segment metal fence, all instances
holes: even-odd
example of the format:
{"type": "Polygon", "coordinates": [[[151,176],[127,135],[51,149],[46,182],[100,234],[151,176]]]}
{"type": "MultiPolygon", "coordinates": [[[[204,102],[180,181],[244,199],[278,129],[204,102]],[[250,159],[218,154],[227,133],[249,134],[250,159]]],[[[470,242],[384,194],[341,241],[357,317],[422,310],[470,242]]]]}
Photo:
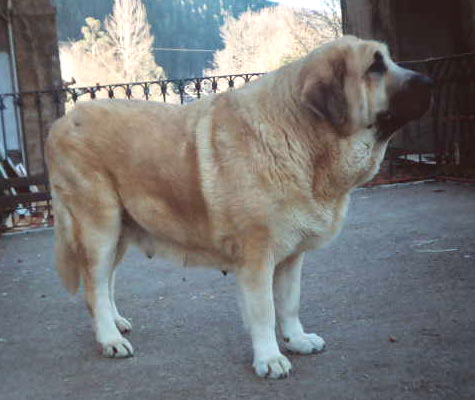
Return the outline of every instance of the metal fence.
{"type": "MultiPolygon", "coordinates": [[[[0,230],[20,229],[24,227],[49,225],[53,223],[44,154],[44,143],[50,124],[80,101],[88,101],[100,98],[117,98],[150,100],[181,104],[185,104],[205,95],[230,90],[256,79],[263,74],[253,73],[173,80],[128,83],[77,88],[67,88],[31,92],[0,94],[0,230]]],[[[392,140],[380,173],[369,185],[425,179],[460,179],[475,183],[475,53],[449,57],[401,63],[404,67],[416,70],[431,76],[435,83],[433,107],[421,120],[410,123],[392,140]]]]}
{"type": "Polygon", "coordinates": [[[124,83],[86,87],[73,87],[29,92],[0,94],[0,231],[16,229],[21,229],[25,227],[49,225],[53,223],[53,218],[48,183],[44,150],[44,145],[50,125],[78,102],[89,101],[100,98],[138,99],[180,104],[185,104],[206,95],[234,89],[258,78],[262,73],[249,73],[185,79],[124,83]]]}

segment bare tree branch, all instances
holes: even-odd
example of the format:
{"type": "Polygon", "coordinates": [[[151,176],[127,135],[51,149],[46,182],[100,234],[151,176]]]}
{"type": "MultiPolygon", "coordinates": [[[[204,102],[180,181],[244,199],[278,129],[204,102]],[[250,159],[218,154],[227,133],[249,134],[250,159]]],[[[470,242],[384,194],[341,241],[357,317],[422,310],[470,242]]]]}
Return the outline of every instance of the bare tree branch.
{"type": "Polygon", "coordinates": [[[214,70],[207,71],[207,73],[225,74],[239,72],[265,72],[277,68],[283,64],[306,54],[320,44],[326,41],[331,40],[341,35],[341,19],[337,8],[339,4],[338,0],[327,0],[327,8],[320,12],[304,10],[297,10],[281,6],[263,9],[256,12],[249,11],[241,15],[239,19],[227,16],[221,30],[221,35],[225,45],[224,49],[215,53],[214,62],[214,70]]]}

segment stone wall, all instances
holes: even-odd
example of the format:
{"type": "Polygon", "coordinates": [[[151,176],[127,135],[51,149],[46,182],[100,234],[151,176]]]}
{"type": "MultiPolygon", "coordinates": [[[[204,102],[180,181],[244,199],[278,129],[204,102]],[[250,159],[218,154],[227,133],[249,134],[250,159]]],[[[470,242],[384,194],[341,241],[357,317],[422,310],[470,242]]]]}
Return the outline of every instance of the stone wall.
{"type": "Polygon", "coordinates": [[[395,59],[401,61],[444,56],[466,52],[475,51],[475,0],[457,0],[445,1],[423,0],[342,0],[345,24],[344,29],[345,33],[353,34],[363,38],[377,39],[388,43],[395,59]]]}

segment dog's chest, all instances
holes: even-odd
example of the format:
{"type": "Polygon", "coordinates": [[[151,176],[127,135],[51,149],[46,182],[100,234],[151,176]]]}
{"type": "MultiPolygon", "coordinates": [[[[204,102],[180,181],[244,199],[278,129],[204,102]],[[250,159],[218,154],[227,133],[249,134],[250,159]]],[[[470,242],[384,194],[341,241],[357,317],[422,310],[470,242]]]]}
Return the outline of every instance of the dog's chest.
{"type": "Polygon", "coordinates": [[[327,203],[315,203],[310,207],[294,207],[289,209],[281,215],[274,231],[276,258],[283,259],[294,253],[317,249],[327,244],[338,234],[341,229],[344,218],[346,214],[348,202],[348,195],[343,198],[327,203]]]}
{"type": "Polygon", "coordinates": [[[385,142],[379,142],[375,140],[375,133],[371,130],[364,130],[341,142],[341,157],[339,161],[338,168],[340,178],[344,181],[351,183],[352,186],[356,186],[368,181],[376,174],[383,159],[387,143],[385,142]]]}

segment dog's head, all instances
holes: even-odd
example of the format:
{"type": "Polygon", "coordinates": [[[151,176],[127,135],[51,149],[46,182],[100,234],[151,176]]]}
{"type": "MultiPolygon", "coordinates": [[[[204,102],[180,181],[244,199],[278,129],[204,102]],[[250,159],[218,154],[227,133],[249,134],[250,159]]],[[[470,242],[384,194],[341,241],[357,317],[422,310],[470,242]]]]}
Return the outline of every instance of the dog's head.
{"type": "Polygon", "coordinates": [[[351,36],[345,36],[316,50],[305,59],[300,75],[301,102],[320,119],[332,124],[343,136],[348,136],[364,130],[372,130],[379,140],[387,141],[393,133],[409,121],[420,118],[430,106],[432,81],[424,75],[401,67],[393,62],[385,45],[375,41],[361,40],[351,36]]]}

